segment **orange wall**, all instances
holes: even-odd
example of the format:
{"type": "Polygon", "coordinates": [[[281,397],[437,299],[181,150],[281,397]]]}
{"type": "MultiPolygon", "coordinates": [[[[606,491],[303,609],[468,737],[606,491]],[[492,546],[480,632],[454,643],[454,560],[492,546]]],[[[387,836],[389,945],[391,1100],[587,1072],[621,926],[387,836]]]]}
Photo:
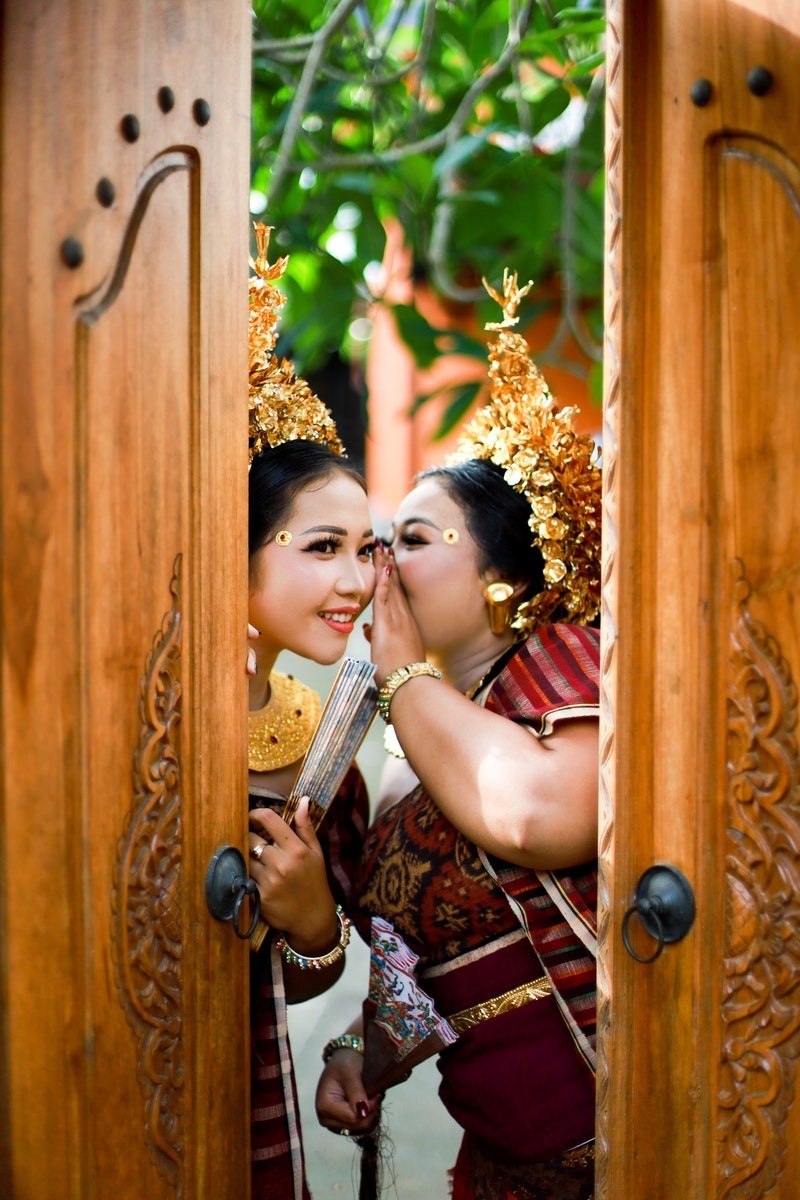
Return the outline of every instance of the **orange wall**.
{"type": "MultiPolygon", "coordinates": [[[[416,396],[451,382],[459,383],[488,377],[486,366],[463,356],[443,355],[429,369],[417,369],[412,355],[397,335],[393,318],[385,305],[376,302],[372,313],[373,327],[366,367],[368,398],[368,429],[366,447],[366,474],[374,515],[379,528],[386,524],[418,471],[442,462],[457,443],[458,429],[441,442],[432,440],[448,402],[447,397],[430,399],[413,418],[408,415],[416,396]]],[[[385,282],[383,297],[391,303],[415,304],[435,328],[456,328],[483,339],[467,306],[453,306],[458,312],[446,310],[424,285],[413,285],[410,275],[410,254],[402,244],[402,232],[389,230],[384,264],[385,282]]],[[[575,405],[581,410],[575,422],[579,432],[600,436],[601,411],[589,396],[585,379],[577,377],[566,368],[546,365],[542,367],[552,392],[561,405],[575,405]]],[[[558,310],[553,308],[524,330],[534,358],[552,339],[558,323],[558,310]]],[[[577,366],[584,376],[591,363],[570,335],[561,347],[560,358],[577,366]]]]}

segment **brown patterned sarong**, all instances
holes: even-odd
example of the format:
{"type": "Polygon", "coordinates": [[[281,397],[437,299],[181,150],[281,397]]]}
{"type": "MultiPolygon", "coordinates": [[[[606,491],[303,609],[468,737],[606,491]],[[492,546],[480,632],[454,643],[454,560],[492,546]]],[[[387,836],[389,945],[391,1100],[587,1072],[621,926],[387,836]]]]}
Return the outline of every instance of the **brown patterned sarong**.
{"type": "Polygon", "coordinates": [[[594,1200],[594,1141],[564,1152],[546,1160],[524,1163],[499,1162],[483,1153],[474,1139],[465,1138],[453,1174],[453,1200],[594,1200]]]}

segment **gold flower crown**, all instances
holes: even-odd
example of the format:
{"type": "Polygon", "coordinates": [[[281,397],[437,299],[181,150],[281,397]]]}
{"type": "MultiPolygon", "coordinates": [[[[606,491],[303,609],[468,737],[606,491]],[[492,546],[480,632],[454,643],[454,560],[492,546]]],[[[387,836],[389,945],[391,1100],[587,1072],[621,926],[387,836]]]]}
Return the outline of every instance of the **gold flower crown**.
{"type": "Polygon", "coordinates": [[[288,441],[301,439],[321,443],[337,454],[344,455],[344,450],[330,412],[305,381],[296,377],[293,364],[287,359],[279,360],[273,351],[277,340],[278,314],[286,299],[273,282],[284,274],[288,260],[285,256],[270,266],[267,259],[270,229],[261,222],[254,224],[258,255],[250,264],[256,274],[249,278],[249,456],[251,464],[257,454],[288,441]]]}
{"type": "Polygon", "coordinates": [[[590,437],[576,434],[572,424],[577,407],[557,408],[541,373],[531,359],[525,338],[509,330],[518,323],[517,308],[533,284],[518,288],[517,274],[504,273],[502,297],[484,281],[484,286],[503,311],[503,321],[487,324],[486,330],[496,334],[489,347],[491,400],[467,426],[449,463],[485,458],[503,468],[505,481],[526,498],[532,511],[529,520],[533,545],[542,551],[546,589],[518,606],[511,626],[527,635],[559,609],[574,623],[589,623],[598,615],[600,602],[601,477],[596,446],[590,437]]]}

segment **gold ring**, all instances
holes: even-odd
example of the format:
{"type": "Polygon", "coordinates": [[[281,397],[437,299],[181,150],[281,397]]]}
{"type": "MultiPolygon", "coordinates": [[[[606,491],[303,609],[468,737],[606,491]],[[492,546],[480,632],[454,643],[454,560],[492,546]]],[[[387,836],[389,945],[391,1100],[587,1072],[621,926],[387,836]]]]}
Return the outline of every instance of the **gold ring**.
{"type": "Polygon", "coordinates": [[[348,1129],[341,1129],[338,1131],[341,1136],[349,1137],[350,1135],[350,1130],[348,1129]]]}
{"type": "Polygon", "coordinates": [[[262,842],[253,847],[251,851],[252,856],[260,861],[267,844],[264,842],[262,842]]]}

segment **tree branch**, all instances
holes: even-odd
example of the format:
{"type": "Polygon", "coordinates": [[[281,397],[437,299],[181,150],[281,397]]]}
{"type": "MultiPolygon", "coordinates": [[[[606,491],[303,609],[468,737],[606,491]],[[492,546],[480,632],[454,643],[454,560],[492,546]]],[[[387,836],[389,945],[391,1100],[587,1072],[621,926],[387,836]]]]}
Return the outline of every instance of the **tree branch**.
{"type": "Polygon", "coordinates": [[[587,98],[581,133],[567,150],[564,174],[564,200],[561,238],[562,252],[562,317],[584,353],[595,361],[602,361],[602,348],[591,336],[580,311],[574,265],[575,201],[578,189],[577,178],[577,164],[582,135],[593,115],[604,89],[605,71],[601,68],[593,77],[587,98]]]}
{"type": "Polygon", "coordinates": [[[293,99],[272,170],[268,200],[268,205],[279,192],[288,168],[290,158],[319,66],[328,43],[358,5],[361,0],[341,0],[325,24],[315,35],[293,99]]]}
{"type": "MultiPolygon", "coordinates": [[[[429,245],[429,256],[434,282],[443,295],[454,300],[468,303],[483,297],[483,289],[465,289],[456,283],[449,269],[447,255],[454,217],[454,203],[448,198],[456,192],[456,167],[442,174],[440,189],[442,199],[435,209],[429,245]]],[[[526,0],[519,11],[511,15],[509,22],[509,33],[503,50],[495,63],[479,77],[468,91],[446,129],[446,147],[452,145],[461,134],[476,100],[512,62],[530,20],[532,0],[526,0]]]]}

